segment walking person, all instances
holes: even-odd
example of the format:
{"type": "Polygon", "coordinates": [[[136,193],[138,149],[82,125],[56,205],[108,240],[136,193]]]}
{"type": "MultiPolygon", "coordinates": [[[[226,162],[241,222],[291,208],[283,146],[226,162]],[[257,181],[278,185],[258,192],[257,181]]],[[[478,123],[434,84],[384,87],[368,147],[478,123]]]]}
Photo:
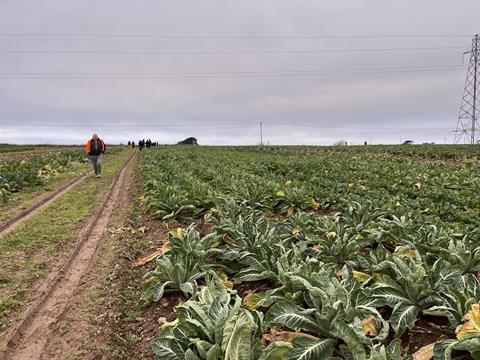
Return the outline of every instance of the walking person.
{"type": "Polygon", "coordinates": [[[91,139],[87,142],[86,149],[87,154],[89,159],[92,163],[95,174],[97,178],[101,177],[101,166],[104,154],[106,150],[106,146],[103,140],[99,138],[95,132],[91,139]]]}

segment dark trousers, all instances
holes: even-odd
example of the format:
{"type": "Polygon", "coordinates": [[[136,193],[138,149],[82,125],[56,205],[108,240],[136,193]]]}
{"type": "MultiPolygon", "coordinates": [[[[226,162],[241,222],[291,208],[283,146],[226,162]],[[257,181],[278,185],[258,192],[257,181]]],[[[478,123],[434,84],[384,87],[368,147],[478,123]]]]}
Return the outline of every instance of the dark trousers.
{"type": "Polygon", "coordinates": [[[89,155],[89,159],[92,163],[95,174],[96,175],[100,175],[101,173],[102,162],[103,158],[103,154],[97,156],[95,155],[89,155]]]}

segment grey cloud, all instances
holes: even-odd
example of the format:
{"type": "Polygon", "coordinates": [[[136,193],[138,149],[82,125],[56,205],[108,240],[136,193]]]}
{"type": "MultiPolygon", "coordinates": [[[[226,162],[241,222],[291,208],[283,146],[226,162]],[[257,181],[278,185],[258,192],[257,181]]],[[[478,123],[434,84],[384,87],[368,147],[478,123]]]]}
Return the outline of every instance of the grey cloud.
{"type": "MultiPolygon", "coordinates": [[[[451,140],[464,83],[465,70],[431,72],[404,72],[377,74],[333,74],[310,76],[231,78],[186,78],[66,80],[0,80],[0,142],[37,142],[80,143],[96,128],[111,142],[126,142],[132,137],[149,137],[163,143],[171,143],[188,136],[197,136],[202,144],[254,144],[259,142],[258,122],[265,122],[265,139],[273,144],[330,144],[341,138],[353,142],[395,143],[408,137],[418,142],[451,140]]],[[[325,34],[329,35],[442,34],[474,34],[480,3],[476,0],[427,0],[387,1],[383,0],[301,1],[278,0],[132,1],[79,1],[65,0],[34,2],[23,0],[0,1],[0,33],[31,32],[194,35],[298,35],[325,34]]],[[[462,50],[361,53],[229,54],[171,54],[167,55],[101,54],[0,54],[0,72],[153,73],[252,72],[343,69],[381,69],[398,67],[460,65],[462,50]]],[[[288,49],[343,49],[458,46],[468,48],[471,38],[405,38],[269,39],[80,37],[67,38],[17,37],[0,37],[0,51],[17,50],[160,51],[256,50],[265,51],[288,49]]]]}

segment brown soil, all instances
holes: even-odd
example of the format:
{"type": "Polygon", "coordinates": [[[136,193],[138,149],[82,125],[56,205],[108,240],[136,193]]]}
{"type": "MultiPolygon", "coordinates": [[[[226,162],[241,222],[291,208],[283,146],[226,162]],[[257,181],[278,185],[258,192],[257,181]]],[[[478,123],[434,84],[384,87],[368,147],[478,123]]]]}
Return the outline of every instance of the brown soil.
{"type": "Polygon", "coordinates": [[[272,289],[276,287],[272,282],[266,280],[263,280],[259,281],[255,281],[239,283],[234,283],[234,288],[237,292],[240,297],[244,298],[250,294],[265,291],[272,289]]]}
{"type": "Polygon", "coordinates": [[[410,330],[403,336],[402,341],[402,349],[405,354],[412,354],[414,353],[424,346],[431,344],[439,340],[444,340],[449,338],[448,334],[444,328],[431,322],[424,320],[418,320],[414,328],[410,330]]]}
{"type": "MultiPolygon", "coordinates": [[[[54,269],[39,286],[41,290],[35,302],[26,309],[20,322],[12,327],[4,338],[6,340],[5,359],[32,359],[49,358],[44,356],[48,351],[49,342],[60,338],[55,330],[55,325],[62,321],[66,310],[72,309],[70,302],[77,288],[81,283],[94,255],[112,215],[123,188],[131,175],[134,164],[133,158],[119,173],[103,202],[84,229],[79,235],[76,247],[61,267],[54,269]]],[[[65,358],[64,354],[60,357],[52,358],[65,358]]]]}
{"type": "MultiPolygon", "coordinates": [[[[62,315],[50,326],[53,336],[45,343],[40,359],[152,359],[154,355],[151,349],[152,340],[158,335],[162,323],[175,320],[174,306],[187,300],[179,293],[166,294],[160,303],[143,310],[135,308],[142,293],[142,276],[156,266],[153,261],[141,267],[134,267],[135,260],[158,250],[167,239],[169,231],[182,225],[176,222],[165,222],[149,219],[148,213],[138,202],[138,197],[141,192],[141,181],[133,176],[131,169],[127,172],[126,177],[131,185],[120,196],[105,233],[102,238],[87,270],[73,292],[62,315]]],[[[203,224],[204,229],[208,229],[208,224],[203,224]]]]}
{"type": "Polygon", "coordinates": [[[167,222],[150,219],[145,207],[136,222],[136,226],[145,227],[146,231],[141,238],[142,249],[124,249],[131,252],[124,258],[124,265],[131,269],[129,273],[125,273],[115,283],[120,296],[125,296],[126,292],[135,288],[136,295],[129,303],[116,300],[114,305],[117,316],[116,320],[111,319],[104,324],[104,328],[121,336],[108,338],[108,342],[117,349],[122,349],[112,357],[107,356],[103,358],[140,359],[153,359],[154,355],[151,348],[153,339],[160,333],[162,323],[173,321],[176,317],[174,307],[188,300],[179,292],[167,292],[161,300],[159,304],[155,304],[143,310],[135,309],[142,292],[142,278],[145,273],[155,268],[155,261],[150,262],[141,267],[133,267],[134,260],[152,253],[161,248],[168,239],[168,233],[176,228],[185,226],[176,221],[167,222]]]}
{"type": "Polygon", "coordinates": [[[213,226],[213,225],[205,221],[204,218],[200,218],[202,219],[197,220],[196,224],[196,228],[202,237],[212,232],[213,226]]]}

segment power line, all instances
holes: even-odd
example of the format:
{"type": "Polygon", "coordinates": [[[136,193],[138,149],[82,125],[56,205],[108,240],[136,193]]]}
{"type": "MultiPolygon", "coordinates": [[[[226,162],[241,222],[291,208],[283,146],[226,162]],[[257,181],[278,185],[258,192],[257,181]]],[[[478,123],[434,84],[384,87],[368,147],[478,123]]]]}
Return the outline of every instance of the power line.
{"type": "Polygon", "coordinates": [[[435,66],[429,65],[423,65],[392,67],[380,67],[358,68],[336,68],[296,70],[288,70],[288,69],[268,71],[226,71],[204,72],[177,72],[173,73],[167,72],[89,72],[11,72],[0,73],[0,75],[12,75],[10,74],[20,75],[99,75],[178,75],[215,74],[260,74],[295,73],[329,72],[357,71],[402,70],[407,70],[447,68],[464,68],[464,65],[457,65],[452,64],[448,65],[439,65],[435,66]]]}
{"type": "Polygon", "coordinates": [[[380,70],[346,71],[325,70],[321,71],[288,71],[266,72],[208,72],[186,73],[0,73],[0,80],[36,80],[47,79],[51,80],[60,79],[141,79],[154,79],[161,78],[165,79],[172,78],[206,78],[210,79],[217,78],[250,78],[273,77],[291,77],[314,76],[349,75],[404,73],[438,72],[445,71],[456,71],[465,69],[461,66],[443,66],[445,67],[427,68],[401,69],[380,70]]]}
{"type": "Polygon", "coordinates": [[[328,34],[323,35],[309,34],[302,35],[296,34],[288,34],[284,35],[278,34],[265,34],[223,35],[207,34],[203,35],[193,34],[143,34],[109,33],[68,33],[46,32],[6,32],[0,34],[1,37],[84,37],[110,38],[162,38],[185,39],[211,38],[214,39],[322,39],[333,38],[331,39],[350,38],[355,38],[359,39],[363,38],[372,39],[407,38],[456,38],[471,37],[471,34],[391,34],[381,35],[367,34],[363,35],[353,34],[346,34],[342,35],[328,34]]]}
{"type": "Polygon", "coordinates": [[[455,50],[465,49],[465,47],[411,47],[409,48],[377,48],[355,49],[302,49],[280,50],[234,50],[230,51],[218,50],[167,51],[161,50],[159,51],[151,50],[6,50],[0,51],[0,54],[86,54],[95,54],[95,55],[111,54],[122,55],[120,54],[133,55],[139,54],[146,55],[192,55],[196,54],[200,55],[223,54],[274,54],[297,53],[358,53],[381,52],[414,51],[432,51],[455,50]]]}
{"type": "MultiPolygon", "coordinates": [[[[36,127],[55,128],[82,128],[94,126],[98,128],[131,129],[142,129],[146,128],[151,129],[202,128],[239,128],[248,126],[253,127],[258,127],[260,123],[252,123],[238,122],[236,123],[217,123],[183,124],[168,125],[157,124],[153,125],[145,124],[134,125],[102,124],[84,124],[80,125],[76,124],[60,124],[56,123],[50,124],[28,124],[30,125],[6,124],[0,125],[1,126],[12,128],[21,128],[25,127],[30,128],[36,127]]],[[[397,131],[400,130],[418,130],[422,131],[443,130],[451,130],[451,127],[447,127],[443,128],[439,127],[383,127],[353,126],[329,126],[321,124],[278,124],[267,122],[268,123],[262,122],[261,125],[265,124],[272,128],[278,127],[299,128],[331,129],[334,130],[376,130],[380,131],[387,130],[397,131]]]]}
{"type": "Polygon", "coordinates": [[[443,127],[445,128],[437,127],[378,127],[380,126],[372,127],[368,127],[362,126],[358,127],[350,126],[327,126],[319,125],[297,124],[293,125],[287,124],[277,124],[267,123],[268,126],[279,127],[309,128],[334,129],[357,130],[379,130],[377,131],[390,130],[394,131],[401,130],[414,130],[412,131],[418,130],[422,131],[443,130],[451,130],[451,127],[443,127]]]}

